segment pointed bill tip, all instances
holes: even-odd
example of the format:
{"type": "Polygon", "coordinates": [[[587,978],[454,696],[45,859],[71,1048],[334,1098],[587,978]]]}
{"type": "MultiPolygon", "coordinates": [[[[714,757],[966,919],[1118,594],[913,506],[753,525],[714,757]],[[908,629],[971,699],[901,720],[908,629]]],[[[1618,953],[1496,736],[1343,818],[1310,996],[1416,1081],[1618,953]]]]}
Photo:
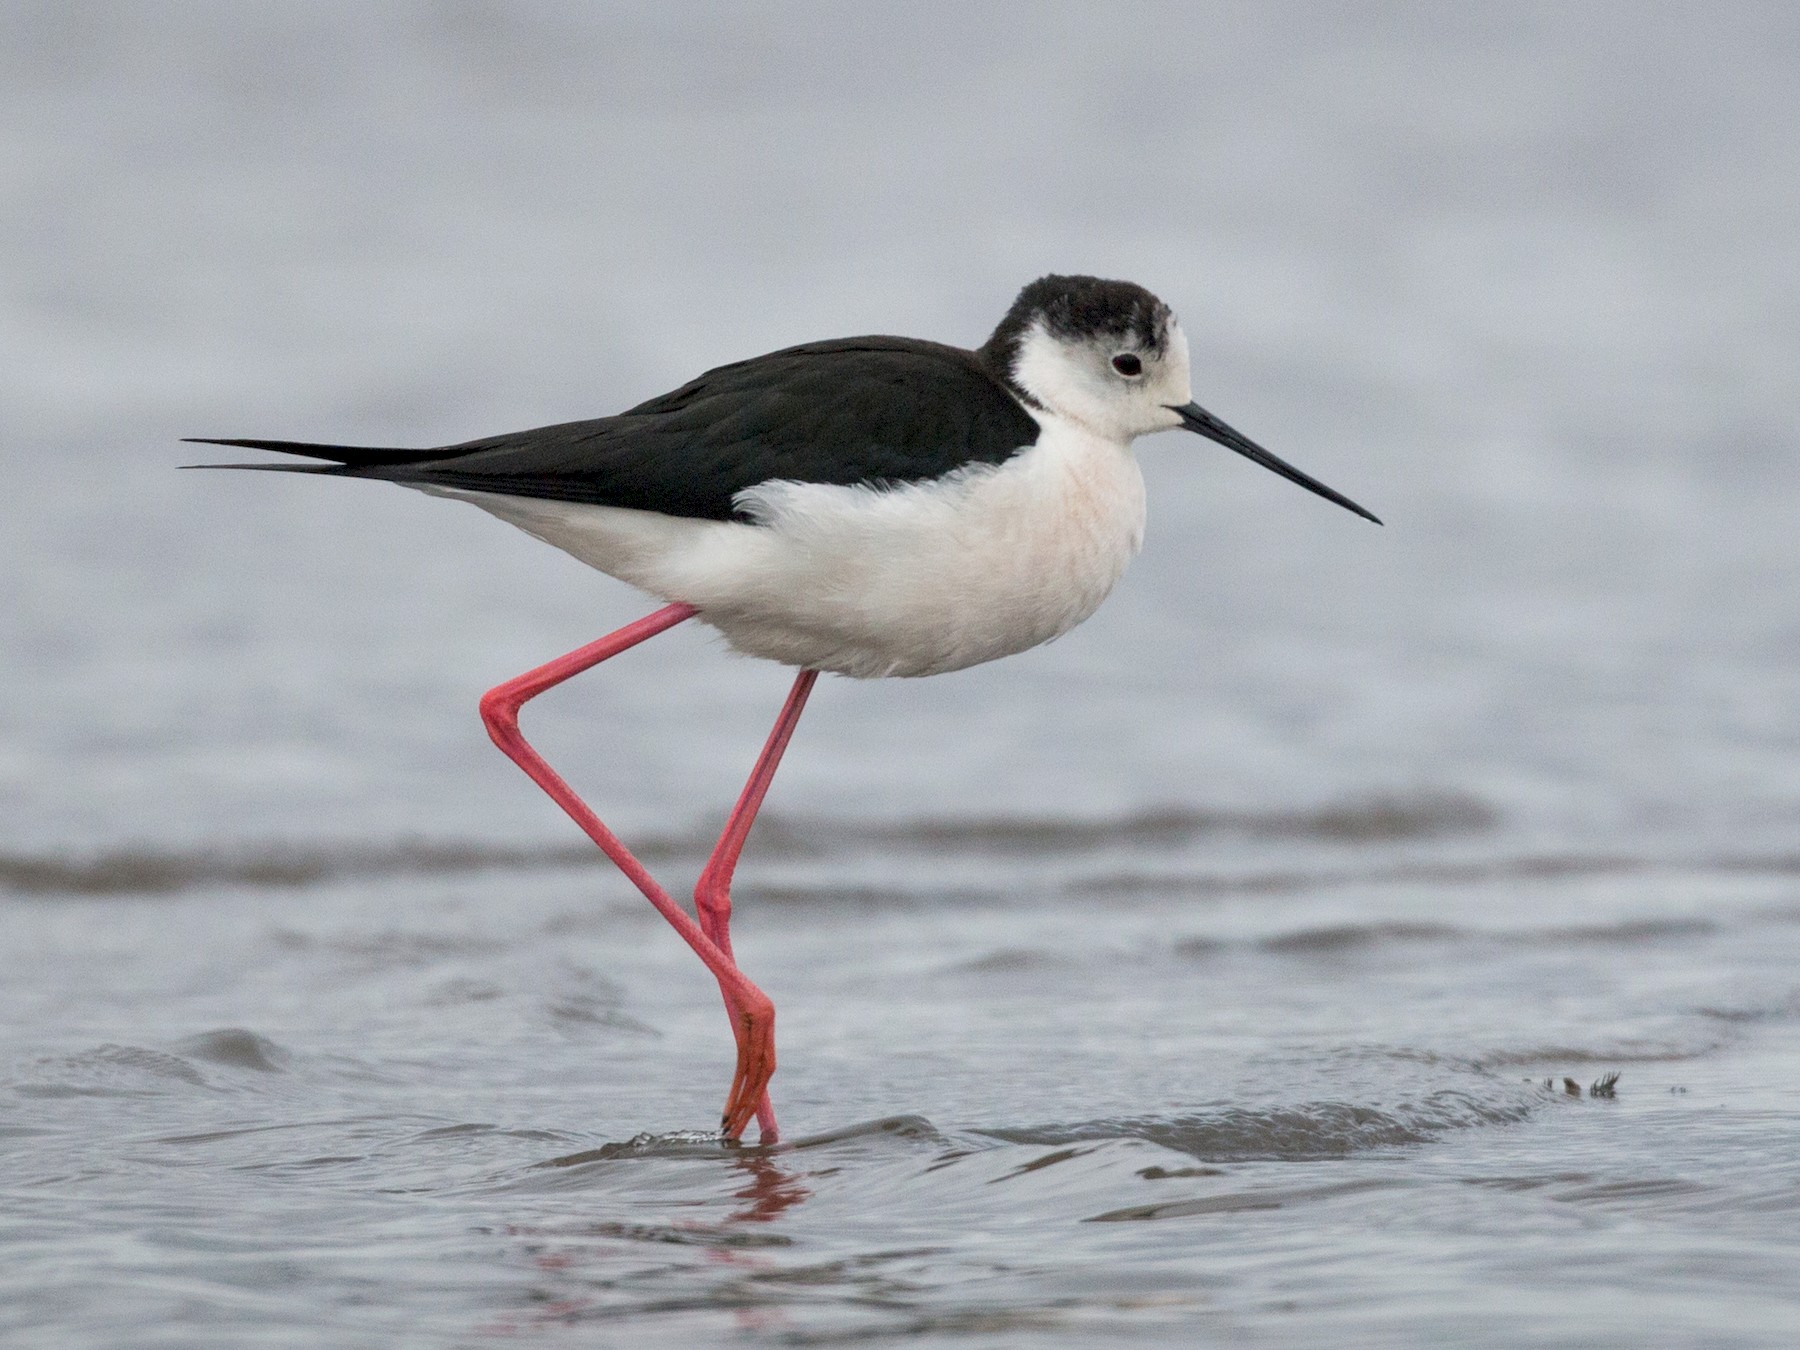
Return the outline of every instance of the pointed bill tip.
{"type": "Polygon", "coordinates": [[[1181,418],[1183,427],[1227,447],[1284,478],[1379,526],[1385,522],[1359,504],[1282,460],[1191,401],[1184,405],[1166,405],[1181,418]]]}

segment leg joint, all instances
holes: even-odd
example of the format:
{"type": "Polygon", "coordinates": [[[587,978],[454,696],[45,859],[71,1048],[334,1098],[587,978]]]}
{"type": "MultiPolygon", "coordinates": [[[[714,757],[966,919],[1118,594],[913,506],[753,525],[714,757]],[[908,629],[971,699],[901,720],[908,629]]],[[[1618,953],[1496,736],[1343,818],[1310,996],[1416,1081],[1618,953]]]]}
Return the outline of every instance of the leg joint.
{"type": "Polygon", "coordinates": [[[498,727],[516,727],[518,712],[523,701],[512,695],[509,685],[504,684],[493,688],[482,695],[479,705],[480,714],[485,724],[492,730],[498,727]]]}

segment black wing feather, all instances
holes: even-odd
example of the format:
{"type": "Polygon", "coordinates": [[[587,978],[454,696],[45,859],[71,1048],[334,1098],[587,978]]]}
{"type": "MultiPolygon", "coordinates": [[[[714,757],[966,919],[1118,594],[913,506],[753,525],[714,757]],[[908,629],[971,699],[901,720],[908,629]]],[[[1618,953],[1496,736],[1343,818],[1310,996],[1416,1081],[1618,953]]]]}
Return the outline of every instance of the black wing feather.
{"type": "Polygon", "coordinates": [[[184,438],[185,443],[211,444],[224,446],[267,450],[332,461],[334,465],[316,466],[297,466],[278,464],[250,465],[198,465],[186,467],[252,468],[333,473],[343,469],[416,463],[452,453],[443,449],[410,449],[342,446],[279,440],[235,438],[184,438]]]}
{"type": "Polygon", "coordinates": [[[1036,441],[1038,425],[974,352],[910,339],[874,337],[804,345],[709,371],[692,382],[613,417],[549,426],[423,451],[240,440],[224,442],[336,460],[322,471],[408,483],[632,508],[706,520],[742,518],[732,503],[737,492],[774,479],[843,485],[918,482],[940,477],[968,464],[999,464],[1036,441]]]}

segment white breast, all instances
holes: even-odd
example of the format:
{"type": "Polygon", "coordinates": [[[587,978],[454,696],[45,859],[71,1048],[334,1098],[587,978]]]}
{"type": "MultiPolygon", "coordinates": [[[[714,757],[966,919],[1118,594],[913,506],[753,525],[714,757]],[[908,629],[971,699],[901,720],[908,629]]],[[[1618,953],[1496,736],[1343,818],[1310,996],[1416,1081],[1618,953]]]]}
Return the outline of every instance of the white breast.
{"type": "Polygon", "coordinates": [[[1142,477],[1130,448],[1051,414],[1038,414],[1042,429],[1037,443],[999,466],[975,466],[933,482],[883,489],[770,481],[740,494],[738,502],[756,524],[683,519],[627,509],[451,491],[587,563],[667,601],[686,601],[739,651],[789,664],[862,677],[925,675],[955,670],[1028,649],[1065,633],[1095,611],[1142,543],[1145,504],[1142,477]]]}

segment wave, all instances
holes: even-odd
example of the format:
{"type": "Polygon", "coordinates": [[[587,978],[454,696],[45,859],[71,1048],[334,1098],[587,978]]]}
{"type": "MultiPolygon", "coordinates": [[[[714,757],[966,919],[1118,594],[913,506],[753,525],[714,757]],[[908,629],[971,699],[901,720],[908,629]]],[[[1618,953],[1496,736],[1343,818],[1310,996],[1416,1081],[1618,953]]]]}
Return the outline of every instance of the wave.
{"type": "MultiPolygon", "coordinates": [[[[1405,885],[1458,886],[1503,881],[1555,881],[1627,876],[1658,871],[1717,872],[1779,876],[1800,875],[1800,854],[1768,854],[1668,856],[1577,855],[1531,854],[1449,861],[1407,861],[1370,867],[1336,867],[1255,873],[1121,873],[1074,882],[1068,889],[1103,897],[1151,893],[1200,897],[1254,894],[1288,894],[1349,885],[1405,885]]],[[[1765,911],[1765,917],[1781,920],[1800,919],[1800,908],[1782,907],[1765,911]]]]}
{"type": "Polygon", "coordinates": [[[1209,1163],[1263,1161],[1317,1161],[1339,1159],[1374,1150],[1420,1144],[1452,1129],[1514,1123],[1525,1118],[1533,1108],[1527,1098],[1489,1102],[1462,1090],[1445,1089],[1414,1103],[1377,1107],[1334,1101],[1268,1108],[1221,1107],[1210,1111],[1038,1126],[1026,1129],[996,1128],[980,1132],[1004,1142],[1049,1145],[1124,1139],[1143,1140],[1209,1163]]]}
{"type": "MultiPolygon", "coordinates": [[[[1488,830],[1492,815],[1464,798],[1429,798],[1409,804],[1387,799],[1304,812],[1159,811],[1128,814],[1102,821],[1011,818],[918,821],[899,825],[771,819],[758,823],[754,846],[760,860],[841,859],[858,853],[921,854],[935,859],[988,856],[1077,857],[1123,847],[1174,852],[1208,834],[1318,842],[1399,843],[1488,830]]],[[[606,868],[605,858],[586,842],[523,845],[405,838],[386,842],[286,841],[175,849],[135,846],[69,854],[0,852],[0,893],[37,896],[162,895],[217,886],[287,889],[361,880],[455,876],[489,871],[606,868]]],[[[1800,853],[1668,857],[1551,853],[1453,860],[1418,860],[1258,872],[1198,873],[1188,870],[1109,870],[1099,875],[1070,875],[1056,886],[1065,895],[1102,897],[1286,894],[1347,885],[1468,885],[1510,880],[1547,881],[1636,874],[1664,870],[1800,876],[1800,853]]],[[[790,882],[743,887],[765,904],[876,901],[886,904],[995,899],[993,894],[932,884],[925,893],[882,885],[790,882]]],[[[691,833],[632,840],[633,851],[648,865],[700,865],[714,844],[710,834],[691,833]]],[[[1768,917],[1791,919],[1800,911],[1782,908],[1768,917]]],[[[1587,940],[1580,929],[1564,934],[1572,942],[1587,940]]],[[[1602,930],[1595,940],[1616,940],[1602,930]]]]}
{"type": "MultiPolygon", "coordinates": [[[[758,822],[755,849],[768,859],[816,858],[865,851],[976,854],[1076,855],[1119,846],[1175,849],[1212,833],[1276,839],[1367,842],[1415,839],[1488,830],[1497,820],[1491,809],[1469,797],[1430,793],[1413,799],[1383,797],[1304,810],[1262,812],[1168,807],[1097,819],[1030,817],[926,818],[895,824],[769,817],[758,822]]],[[[0,852],[0,887],[20,894],[59,895],[163,894],[214,885],[289,888],[393,876],[443,876],[501,869],[542,869],[604,865],[599,853],[585,842],[515,846],[490,842],[402,839],[389,842],[290,841],[187,849],[129,846],[79,854],[0,852]]],[[[646,864],[701,862],[715,843],[711,833],[693,831],[634,840],[631,847],[646,864]]]]}
{"type": "Polygon", "coordinates": [[[265,844],[238,849],[202,848],[185,851],[127,847],[72,857],[0,853],[0,885],[17,893],[47,895],[163,894],[216,885],[280,888],[303,887],[347,879],[456,874],[499,868],[573,866],[594,861],[594,851],[585,845],[520,848],[480,844],[401,841],[390,844],[265,844]]]}
{"type": "Polygon", "coordinates": [[[552,1158],[533,1165],[533,1170],[575,1168],[625,1159],[718,1157],[741,1158],[809,1150],[859,1142],[893,1140],[942,1146],[946,1139],[926,1117],[910,1113],[857,1122],[765,1146],[752,1142],[727,1141],[718,1130],[682,1130],[660,1133],[642,1133],[630,1139],[552,1158]]]}
{"type": "Polygon", "coordinates": [[[1085,852],[1120,845],[1180,847],[1212,833],[1258,838],[1348,842],[1393,841],[1489,832],[1499,824],[1498,814],[1486,804],[1465,795],[1443,793],[1409,798],[1379,797],[1295,811],[1243,811],[1170,807],[1143,811],[1110,819],[1086,820],[1023,817],[928,819],[866,831],[865,840],[938,851],[947,848],[961,851],[1047,853],[1085,852]]]}
{"type": "MultiPolygon", "coordinates": [[[[1430,922],[1376,921],[1302,929],[1255,940],[1252,945],[1265,952],[1290,955],[1339,955],[1397,945],[1462,943],[1512,947],[1633,946],[1708,935],[1718,931],[1718,924],[1703,918],[1630,919],[1614,923],[1521,930],[1495,930],[1430,922]]],[[[1226,944],[1190,939],[1177,945],[1178,955],[1207,956],[1226,944]]]]}

